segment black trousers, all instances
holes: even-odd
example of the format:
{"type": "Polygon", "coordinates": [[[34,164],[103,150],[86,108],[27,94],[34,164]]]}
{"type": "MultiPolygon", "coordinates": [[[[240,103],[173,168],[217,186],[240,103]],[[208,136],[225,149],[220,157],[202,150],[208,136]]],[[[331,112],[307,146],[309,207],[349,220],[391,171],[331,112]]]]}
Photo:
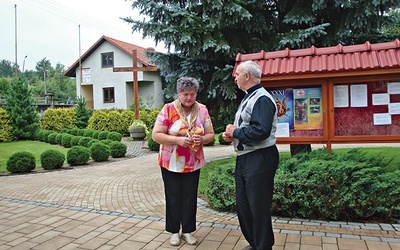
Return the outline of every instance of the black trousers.
{"type": "Polygon", "coordinates": [[[244,155],[238,156],[236,160],[235,178],[236,192],[236,205],[237,213],[241,229],[244,236],[252,248],[259,250],[270,250],[274,244],[274,236],[272,226],[271,215],[270,211],[272,200],[275,173],[279,162],[279,154],[275,145],[270,147],[257,150],[244,155]]]}
{"type": "Polygon", "coordinates": [[[198,187],[199,182],[200,170],[189,173],[177,173],[169,171],[166,169],[161,167],[162,176],[164,183],[166,202],[166,231],[173,233],[178,233],[182,225],[182,233],[190,233],[196,230],[197,197],[198,187]]]}

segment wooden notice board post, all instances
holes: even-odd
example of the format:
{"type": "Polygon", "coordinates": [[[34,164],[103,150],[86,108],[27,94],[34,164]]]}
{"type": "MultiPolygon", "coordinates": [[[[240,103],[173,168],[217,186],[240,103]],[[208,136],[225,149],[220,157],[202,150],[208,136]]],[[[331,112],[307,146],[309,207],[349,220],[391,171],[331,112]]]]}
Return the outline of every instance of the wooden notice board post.
{"type": "Polygon", "coordinates": [[[140,71],[157,71],[157,67],[138,67],[137,64],[138,59],[137,58],[137,50],[132,50],[132,61],[133,66],[131,67],[115,67],[113,68],[113,72],[133,72],[133,88],[134,94],[135,120],[137,120],[140,118],[139,115],[138,86],[138,74],[136,74],[140,71]]]}

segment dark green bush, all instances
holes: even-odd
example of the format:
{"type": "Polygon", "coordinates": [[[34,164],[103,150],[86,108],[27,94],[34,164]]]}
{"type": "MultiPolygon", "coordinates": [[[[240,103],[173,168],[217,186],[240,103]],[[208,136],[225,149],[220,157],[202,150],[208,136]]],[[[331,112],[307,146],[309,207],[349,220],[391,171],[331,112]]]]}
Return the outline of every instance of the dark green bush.
{"type": "MultiPolygon", "coordinates": [[[[84,137],[80,136],[73,136],[70,143],[72,148],[72,146],[78,146],[79,144],[80,139],[84,137]]],[[[80,146],[82,146],[81,144],[80,146]]]]}
{"type": "Polygon", "coordinates": [[[211,203],[212,207],[218,210],[223,211],[235,211],[235,190],[234,167],[233,163],[219,166],[209,175],[208,180],[208,188],[206,192],[207,199],[211,203]]]}
{"type": "Polygon", "coordinates": [[[56,142],[58,145],[62,145],[62,140],[63,134],[67,134],[65,133],[61,133],[57,134],[56,138],[56,142]]]}
{"type": "Polygon", "coordinates": [[[86,129],[78,129],[77,134],[77,136],[84,136],[85,130],[86,129]]]}
{"type": "Polygon", "coordinates": [[[400,194],[400,170],[390,171],[384,170],[389,162],[383,159],[382,155],[367,155],[359,150],[355,149],[341,156],[329,153],[325,150],[315,150],[310,153],[299,154],[279,165],[275,182],[275,193],[273,205],[273,210],[275,214],[283,216],[292,216],[312,219],[335,220],[349,220],[353,221],[375,219],[390,221],[395,215],[399,216],[400,194]]]}
{"type": "Polygon", "coordinates": [[[71,129],[69,128],[62,128],[61,131],[61,133],[66,133],[71,134],[71,129]]]}
{"type": "Polygon", "coordinates": [[[104,139],[106,140],[101,140],[100,142],[108,146],[110,146],[113,141],[108,139],[104,139]]]}
{"type": "Polygon", "coordinates": [[[110,155],[110,147],[101,142],[97,142],[99,143],[95,143],[90,147],[91,155],[92,159],[97,162],[106,161],[110,155]]]}
{"type": "Polygon", "coordinates": [[[90,141],[94,139],[90,137],[81,137],[78,143],[79,146],[90,147],[88,144],[89,142],[90,141]]]}
{"type": "Polygon", "coordinates": [[[75,136],[79,135],[78,134],[79,129],[78,128],[74,128],[70,130],[70,134],[74,135],[75,136]]]}
{"type": "Polygon", "coordinates": [[[101,141],[97,139],[92,139],[87,143],[87,147],[89,148],[95,143],[97,143],[101,141]]]}
{"type": "Polygon", "coordinates": [[[32,153],[23,151],[24,152],[17,152],[11,155],[6,164],[7,166],[7,170],[12,173],[18,173],[29,172],[36,168],[36,160],[33,154],[32,153]]]}
{"type": "Polygon", "coordinates": [[[90,155],[91,155],[90,149],[87,148],[82,146],[74,146],[67,151],[67,163],[71,165],[71,166],[82,165],[86,164],[90,159],[90,155]]]}
{"type": "Polygon", "coordinates": [[[99,135],[101,131],[95,130],[92,135],[93,138],[95,139],[99,139],[99,135]]]}
{"type": "Polygon", "coordinates": [[[156,142],[152,139],[151,134],[150,134],[147,136],[148,140],[148,146],[151,151],[159,151],[160,145],[160,144],[156,142]]]}
{"type": "Polygon", "coordinates": [[[124,157],[127,151],[127,147],[124,143],[115,141],[113,141],[112,143],[111,141],[110,147],[111,155],[113,158],[117,158],[124,157]]]}
{"type": "Polygon", "coordinates": [[[93,129],[85,129],[84,131],[84,135],[82,136],[87,137],[93,137],[93,133],[96,131],[93,129]]]}
{"type": "Polygon", "coordinates": [[[65,159],[65,155],[62,153],[58,151],[53,149],[51,149],[44,151],[40,156],[40,157],[42,168],[46,170],[50,170],[60,168],[63,166],[65,159]]]}
{"type": "MultiPolygon", "coordinates": [[[[343,155],[330,154],[325,150],[315,150],[309,153],[302,153],[286,160],[281,161],[276,173],[273,199],[271,212],[275,216],[324,220],[359,221],[378,221],[390,223],[400,218],[400,167],[388,168],[389,162],[380,155],[363,154],[362,149],[355,149],[343,155]]],[[[219,170],[215,173],[211,173],[206,194],[212,206],[219,210],[230,211],[235,207],[231,203],[235,198],[235,193],[232,188],[234,181],[233,176],[234,166],[233,164],[223,171],[219,170]]]]}
{"type": "Polygon", "coordinates": [[[63,134],[62,137],[61,145],[65,147],[66,148],[70,148],[71,146],[71,141],[74,136],[70,134],[63,134]]]}
{"type": "Polygon", "coordinates": [[[109,133],[110,132],[105,131],[101,131],[99,134],[97,139],[102,140],[106,140],[109,133]]]}
{"type": "Polygon", "coordinates": [[[218,141],[220,145],[229,145],[233,142],[227,142],[223,139],[222,134],[224,133],[219,133],[218,136],[218,141]]]}
{"type": "Polygon", "coordinates": [[[44,130],[42,134],[42,136],[41,141],[47,143],[49,143],[48,136],[53,133],[54,133],[54,131],[48,130],[44,130]]]}
{"type": "Polygon", "coordinates": [[[57,137],[58,133],[54,132],[48,135],[48,142],[53,145],[57,144],[57,137]]]}
{"type": "Polygon", "coordinates": [[[107,136],[107,139],[114,141],[120,142],[122,139],[122,135],[120,133],[116,132],[109,132],[107,136]]]}

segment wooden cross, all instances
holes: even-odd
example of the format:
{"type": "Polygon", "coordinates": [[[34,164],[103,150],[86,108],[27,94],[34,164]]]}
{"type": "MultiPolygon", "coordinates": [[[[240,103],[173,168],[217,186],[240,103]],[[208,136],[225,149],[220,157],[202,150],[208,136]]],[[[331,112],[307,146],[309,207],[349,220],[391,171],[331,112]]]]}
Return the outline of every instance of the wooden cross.
{"type": "Polygon", "coordinates": [[[137,50],[132,50],[133,67],[115,67],[113,68],[113,72],[133,72],[133,86],[134,94],[135,120],[139,120],[139,111],[138,92],[138,79],[137,72],[142,71],[157,71],[157,67],[138,67],[137,64],[137,50]]]}

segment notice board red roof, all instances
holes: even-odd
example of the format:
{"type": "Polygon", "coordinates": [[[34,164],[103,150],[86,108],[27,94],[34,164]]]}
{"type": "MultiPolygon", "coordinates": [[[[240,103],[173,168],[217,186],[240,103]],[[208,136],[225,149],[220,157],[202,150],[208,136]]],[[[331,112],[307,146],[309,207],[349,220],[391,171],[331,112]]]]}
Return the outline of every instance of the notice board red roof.
{"type": "Polygon", "coordinates": [[[334,73],[341,72],[370,70],[386,68],[398,68],[400,71],[400,40],[397,39],[392,42],[379,43],[373,44],[367,41],[366,43],[357,45],[343,46],[339,43],[337,46],[317,48],[313,46],[306,49],[291,50],[287,49],[279,51],[269,52],[262,51],[258,53],[246,54],[237,53],[234,72],[239,64],[243,61],[252,60],[258,63],[262,70],[262,76],[275,76],[294,75],[316,73],[334,73]]]}

